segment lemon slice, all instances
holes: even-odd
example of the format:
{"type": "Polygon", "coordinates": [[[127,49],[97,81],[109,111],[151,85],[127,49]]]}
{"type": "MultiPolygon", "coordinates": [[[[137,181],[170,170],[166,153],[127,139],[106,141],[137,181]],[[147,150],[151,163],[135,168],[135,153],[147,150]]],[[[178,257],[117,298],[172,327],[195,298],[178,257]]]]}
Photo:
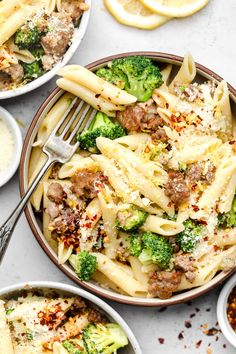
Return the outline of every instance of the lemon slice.
{"type": "Polygon", "coordinates": [[[189,16],[195,13],[205,7],[209,1],[210,0],[140,0],[143,4],[145,6],[151,10],[149,11],[152,11],[158,14],[169,17],[184,17],[189,16]]]}
{"type": "Polygon", "coordinates": [[[136,0],[104,0],[105,5],[113,17],[119,22],[126,25],[143,29],[153,29],[167,22],[170,18],[165,16],[159,15],[152,12],[143,5],[140,1],[136,0]]]}

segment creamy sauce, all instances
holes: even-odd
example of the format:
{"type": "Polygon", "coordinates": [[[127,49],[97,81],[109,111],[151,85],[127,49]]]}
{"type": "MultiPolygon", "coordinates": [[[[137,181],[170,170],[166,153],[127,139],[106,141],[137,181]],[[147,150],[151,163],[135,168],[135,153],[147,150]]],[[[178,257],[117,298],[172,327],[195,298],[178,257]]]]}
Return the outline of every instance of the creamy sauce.
{"type": "Polygon", "coordinates": [[[0,173],[7,169],[8,166],[10,165],[14,150],[14,143],[13,136],[10,130],[5,122],[0,118],[0,173]]]}

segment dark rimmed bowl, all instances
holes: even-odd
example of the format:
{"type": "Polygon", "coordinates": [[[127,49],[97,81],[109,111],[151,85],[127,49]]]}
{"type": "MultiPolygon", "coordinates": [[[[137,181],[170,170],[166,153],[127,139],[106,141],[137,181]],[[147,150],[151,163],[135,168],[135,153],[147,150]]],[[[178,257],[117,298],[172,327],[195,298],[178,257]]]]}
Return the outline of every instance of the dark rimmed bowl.
{"type": "MultiPolygon", "coordinates": [[[[111,290],[104,288],[93,282],[83,282],[79,280],[72,269],[69,265],[62,265],[58,264],[57,255],[45,238],[42,232],[41,226],[30,204],[29,204],[25,210],[26,217],[33,233],[40,245],[48,256],[60,270],[64,272],[67,276],[79,285],[96,294],[105,298],[122,303],[131,305],[151,307],[152,306],[167,306],[184,302],[198,297],[213,289],[227,279],[233,273],[235,269],[225,272],[220,272],[209,282],[203,286],[179,293],[174,294],[170,299],[164,300],[156,298],[137,298],[119,294],[111,290]]],[[[24,143],[21,157],[20,168],[20,192],[22,196],[27,188],[29,160],[33,143],[41,121],[39,119],[40,115],[45,111],[46,107],[52,107],[55,102],[63,93],[62,89],[56,88],[44,102],[37,112],[28,130],[24,143]]],[[[133,52],[131,53],[124,53],[104,58],[87,65],[87,69],[96,70],[105,65],[111,60],[131,55],[142,55],[150,58],[159,63],[160,67],[164,64],[172,64],[176,67],[179,67],[183,61],[183,57],[164,53],[154,52],[133,52]]],[[[219,82],[223,80],[221,77],[209,69],[197,63],[197,77],[199,81],[210,80],[214,80],[219,82]]],[[[236,91],[233,87],[229,85],[230,95],[233,110],[236,114],[236,91]]]]}

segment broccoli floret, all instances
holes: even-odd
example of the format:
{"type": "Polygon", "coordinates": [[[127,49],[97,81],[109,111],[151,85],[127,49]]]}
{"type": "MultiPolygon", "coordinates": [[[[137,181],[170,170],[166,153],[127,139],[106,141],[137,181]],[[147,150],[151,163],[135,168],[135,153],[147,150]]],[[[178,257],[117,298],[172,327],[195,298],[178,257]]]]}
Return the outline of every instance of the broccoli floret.
{"type": "Polygon", "coordinates": [[[37,30],[37,26],[32,29],[27,26],[24,26],[21,28],[15,33],[14,42],[20,49],[33,49],[37,47],[40,43],[41,38],[42,34],[37,30]]]}
{"type": "Polygon", "coordinates": [[[139,257],[139,259],[143,264],[147,265],[151,263],[156,263],[159,267],[163,269],[167,269],[169,267],[171,258],[173,253],[173,248],[171,244],[169,243],[167,239],[162,236],[149,232],[145,232],[147,233],[143,233],[142,237],[143,249],[139,257]]]}
{"type": "Polygon", "coordinates": [[[41,65],[41,62],[37,60],[30,64],[24,63],[22,63],[22,64],[24,71],[24,78],[26,81],[30,81],[39,77],[43,75],[44,73],[44,71],[41,65]]]}
{"type": "Polygon", "coordinates": [[[96,73],[96,75],[113,84],[117,86],[118,88],[123,89],[124,89],[126,84],[127,84],[127,79],[124,73],[123,76],[120,72],[119,75],[117,75],[107,68],[100,68],[96,73]]]}
{"type": "Polygon", "coordinates": [[[87,354],[87,352],[84,343],[82,339],[74,339],[70,340],[67,340],[63,342],[63,347],[67,350],[69,354],[87,354]]]}
{"type": "Polygon", "coordinates": [[[152,95],[154,89],[160,87],[163,82],[161,73],[158,67],[153,64],[151,60],[145,57],[141,56],[132,56],[124,58],[116,59],[109,63],[107,68],[105,68],[98,70],[97,75],[120,87],[125,89],[129,93],[137,97],[138,101],[143,102],[147,101],[152,95]]]}
{"type": "Polygon", "coordinates": [[[236,227],[236,195],[233,200],[232,207],[231,205],[231,209],[229,212],[223,213],[218,215],[218,226],[221,227],[225,228],[236,227]]]}
{"type": "Polygon", "coordinates": [[[177,243],[180,247],[182,251],[187,252],[192,252],[196,246],[197,246],[200,241],[202,237],[203,231],[203,227],[190,219],[188,219],[183,223],[185,228],[182,232],[177,235],[176,241],[177,243]]]}
{"type": "Polygon", "coordinates": [[[69,259],[70,264],[71,264],[80,280],[87,281],[91,279],[97,268],[97,258],[93,255],[86,251],[83,251],[75,255],[71,255],[69,259]]]}
{"type": "Polygon", "coordinates": [[[147,219],[148,213],[142,210],[138,209],[132,205],[128,205],[127,207],[123,209],[118,211],[117,216],[116,223],[116,227],[126,232],[130,232],[136,230],[145,223],[146,219],[147,219]]]}
{"type": "Polygon", "coordinates": [[[125,131],[117,121],[113,123],[107,115],[101,112],[98,112],[87,130],[83,131],[77,138],[80,143],[80,149],[88,150],[93,153],[99,152],[98,151],[96,143],[96,138],[101,137],[106,137],[113,140],[122,136],[126,135],[125,131]]]}
{"type": "Polygon", "coordinates": [[[142,251],[143,247],[141,236],[138,234],[131,234],[129,237],[129,251],[131,255],[135,257],[139,257],[142,251]]]}
{"type": "Polygon", "coordinates": [[[36,60],[40,60],[45,53],[44,49],[41,47],[31,50],[31,52],[35,58],[36,60]]]}
{"type": "Polygon", "coordinates": [[[126,335],[118,324],[112,323],[106,324],[89,325],[83,332],[83,338],[88,354],[111,354],[116,353],[118,349],[124,347],[128,344],[128,340],[126,335]]]}

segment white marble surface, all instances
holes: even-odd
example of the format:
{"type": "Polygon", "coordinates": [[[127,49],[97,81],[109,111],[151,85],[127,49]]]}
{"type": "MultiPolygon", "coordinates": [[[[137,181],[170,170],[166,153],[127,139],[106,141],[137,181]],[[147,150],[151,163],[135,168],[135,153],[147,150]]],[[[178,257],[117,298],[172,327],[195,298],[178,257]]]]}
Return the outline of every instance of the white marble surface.
{"type": "MultiPolygon", "coordinates": [[[[236,27],[235,15],[236,11],[236,0],[211,0],[209,5],[202,11],[191,17],[184,19],[171,21],[162,27],[151,32],[143,31],[122,26],[115,22],[105,10],[101,0],[94,0],[91,18],[87,33],[81,46],[71,62],[85,64],[108,55],[126,51],[143,50],[160,51],[183,55],[187,51],[191,51],[197,61],[210,68],[228,80],[232,85],[236,87],[236,73],[235,69],[236,49],[235,43],[236,27]]],[[[163,312],[153,309],[137,308],[116,304],[112,304],[127,321],[134,331],[141,344],[145,354],[162,354],[167,353],[190,354],[200,354],[207,353],[207,348],[209,344],[215,354],[232,354],[236,352],[226,341],[220,333],[218,342],[216,336],[207,337],[199,327],[203,324],[208,324],[209,328],[215,326],[216,320],[216,302],[219,290],[215,290],[209,294],[195,301],[190,305],[185,304],[172,307],[163,312]],[[185,321],[191,320],[192,328],[185,328],[185,321]],[[177,339],[180,331],[184,331],[182,340],[177,339]],[[198,340],[202,340],[200,347],[196,349],[196,344],[198,340]],[[164,344],[160,344],[158,338],[165,338],[164,344]],[[190,317],[192,313],[197,315],[191,319],[190,317]],[[198,313],[195,308],[201,309],[198,313]],[[222,346],[227,343],[226,349],[222,346]]],[[[26,220],[23,215],[16,228],[7,253],[0,270],[0,287],[23,281],[36,280],[51,280],[71,283],[51,262],[37,244],[27,224],[26,220]]],[[[0,103],[25,124],[22,133],[26,133],[27,128],[37,109],[55,86],[55,79],[31,93],[21,97],[5,101],[0,103]]],[[[18,182],[17,174],[6,186],[0,189],[0,224],[7,217],[19,199],[18,182]]]]}

